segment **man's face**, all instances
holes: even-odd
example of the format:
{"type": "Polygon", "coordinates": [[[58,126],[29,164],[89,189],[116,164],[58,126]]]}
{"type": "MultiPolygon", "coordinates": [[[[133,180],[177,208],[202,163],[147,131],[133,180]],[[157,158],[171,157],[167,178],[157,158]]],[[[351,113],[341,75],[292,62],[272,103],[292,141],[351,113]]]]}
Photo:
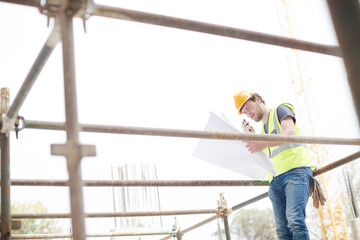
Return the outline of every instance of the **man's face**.
{"type": "Polygon", "coordinates": [[[247,101],[243,107],[242,109],[242,113],[246,114],[247,116],[256,122],[258,122],[262,119],[263,115],[262,109],[261,108],[258,102],[260,100],[256,99],[256,101],[247,101]]]}

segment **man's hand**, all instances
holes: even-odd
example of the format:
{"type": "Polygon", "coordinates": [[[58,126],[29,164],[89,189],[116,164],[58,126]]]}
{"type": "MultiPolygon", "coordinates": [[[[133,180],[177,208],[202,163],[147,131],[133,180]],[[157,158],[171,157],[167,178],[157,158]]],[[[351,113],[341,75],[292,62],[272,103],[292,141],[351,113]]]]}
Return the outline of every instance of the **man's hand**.
{"type": "MultiPolygon", "coordinates": [[[[247,143],[246,148],[252,153],[260,152],[266,148],[270,147],[279,146],[284,144],[286,143],[278,142],[269,142],[251,141],[243,141],[247,143]]],[[[278,135],[296,135],[295,126],[293,119],[291,116],[287,116],[281,123],[282,129],[284,130],[278,135]]],[[[244,119],[243,125],[244,131],[248,125],[248,124],[244,119]]]]}
{"type": "Polygon", "coordinates": [[[249,123],[250,122],[246,122],[245,118],[242,123],[242,125],[244,133],[255,133],[254,129],[253,128],[249,123]]]}
{"type": "Polygon", "coordinates": [[[245,147],[247,148],[249,152],[254,153],[263,151],[266,147],[267,148],[266,142],[252,141],[253,142],[245,141],[247,143],[245,147]]]}

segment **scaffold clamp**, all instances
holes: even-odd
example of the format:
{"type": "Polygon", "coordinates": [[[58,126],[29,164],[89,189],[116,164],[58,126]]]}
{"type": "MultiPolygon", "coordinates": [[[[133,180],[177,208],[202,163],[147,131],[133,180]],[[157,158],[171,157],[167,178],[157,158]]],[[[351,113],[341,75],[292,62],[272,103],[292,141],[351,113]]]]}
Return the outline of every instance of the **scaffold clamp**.
{"type": "Polygon", "coordinates": [[[52,155],[63,156],[67,156],[69,152],[71,152],[74,148],[75,147],[80,147],[81,157],[90,156],[96,156],[96,147],[93,145],[83,145],[81,144],[73,146],[73,144],[52,144],[51,147],[51,153],[52,155]]]}
{"type": "Polygon", "coordinates": [[[227,207],[227,203],[224,197],[224,194],[222,193],[220,193],[220,200],[217,201],[218,205],[218,212],[217,214],[222,217],[224,217],[230,215],[232,213],[232,209],[227,207]]]}

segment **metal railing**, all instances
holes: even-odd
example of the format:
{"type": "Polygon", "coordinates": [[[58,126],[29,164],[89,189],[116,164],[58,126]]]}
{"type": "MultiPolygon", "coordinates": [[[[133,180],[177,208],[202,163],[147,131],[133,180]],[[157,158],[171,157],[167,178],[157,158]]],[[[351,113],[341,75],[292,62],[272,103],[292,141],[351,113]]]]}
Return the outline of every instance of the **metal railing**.
{"type": "MultiPolygon", "coordinates": [[[[55,26],[39,55],[28,74],[12,105],[10,106],[8,89],[1,89],[1,131],[0,135],[1,145],[1,221],[2,225],[1,239],[11,239],[10,186],[10,157],[9,134],[17,124],[16,117],[32,86],[51,53],[61,38],[63,51],[64,79],[64,86],[66,118],[66,123],[55,123],[28,121],[24,124],[26,128],[66,130],[67,136],[67,142],[63,145],[52,145],[52,154],[65,156],[67,160],[67,166],[69,174],[69,180],[58,184],[63,184],[70,187],[71,214],[73,230],[71,237],[77,240],[81,240],[91,236],[85,234],[84,212],[82,187],[87,183],[82,181],[80,163],[83,156],[95,156],[95,146],[80,145],[78,132],[83,131],[162,136],[202,138],[232,140],[276,141],[289,142],[326,144],[360,145],[360,139],[348,139],[309,137],[272,136],[241,134],[179,130],[110,126],[88,125],[78,123],[74,58],[73,17],[81,17],[84,21],[93,16],[98,16],[145,23],[239,39],[314,52],[339,57],[343,57],[358,118],[360,117],[360,58],[360,28],[360,9],[358,0],[343,1],[339,0],[328,0],[328,4],[338,38],[341,46],[330,46],[239,29],[138,11],[104,6],[96,4],[91,0],[86,1],[78,0],[51,1],[29,0],[0,0],[4,2],[19,4],[38,8],[41,13],[56,18],[55,26]],[[349,21],[341,16],[348,16],[349,21]]],[[[175,233],[178,240],[185,233],[220,216],[223,217],[226,230],[226,239],[230,238],[227,221],[228,210],[222,198],[217,215],[185,230],[175,233]]],[[[358,152],[316,171],[317,175],[360,157],[358,152]]],[[[231,208],[235,210],[242,206],[266,197],[268,193],[264,193],[247,202],[231,208]]],[[[230,182],[224,183],[208,182],[209,186],[213,184],[235,184],[230,182]]],[[[201,184],[206,182],[199,181],[185,184],[201,184]]],[[[14,239],[21,238],[26,240],[25,236],[13,236],[14,239]]],[[[265,182],[252,183],[261,187],[265,182]]],[[[149,184],[137,182],[137,184],[149,184]]],[[[22,180],[24,184],[27,180],[22,180]]]]}

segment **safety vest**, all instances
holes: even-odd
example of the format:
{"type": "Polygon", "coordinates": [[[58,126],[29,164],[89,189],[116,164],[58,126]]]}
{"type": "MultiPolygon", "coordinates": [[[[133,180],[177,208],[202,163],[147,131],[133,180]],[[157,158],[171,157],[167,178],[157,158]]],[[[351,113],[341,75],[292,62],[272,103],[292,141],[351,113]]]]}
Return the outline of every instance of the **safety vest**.
{"type": "MultiPolygon", "coordinates": [[[[295,168],[304,167],[311,167],[313,170],[316,169],[316,165],[312,158],[310,153],[307,147],[302,144],[298,143],[288,143],[280,146],[270,147],[263,150],[272,160],[275,164],[274,168],[278,174],[274,175],[271,173],[268,174],[269,181],[271,182],[273,178],[290,170],[295,168]]],[[[270,110],[268,121],[268,134],[278,134],[283,131],[277,115],[277,107],[270,110]]],[[[302,135],[299,126],[296,120],[295,124],[296,136],[302,135]]],[[[295,115],[292,105],[283,103],[282,105],[288,107],[295,115]]],[[[265,132],[265,124],[262,131],[263,135],[265,132]]]]}

